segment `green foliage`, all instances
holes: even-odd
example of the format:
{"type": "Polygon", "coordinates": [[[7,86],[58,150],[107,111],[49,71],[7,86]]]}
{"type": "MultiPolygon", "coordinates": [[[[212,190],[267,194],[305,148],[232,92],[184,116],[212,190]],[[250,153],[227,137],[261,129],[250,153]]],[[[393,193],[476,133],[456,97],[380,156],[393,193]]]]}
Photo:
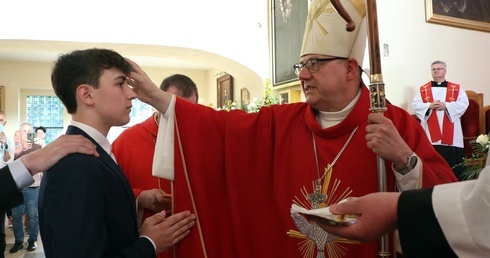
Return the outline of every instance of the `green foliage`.
{"type": "Polygon", "coordinates": [[[259,111],[262,106],[270,106],[278,103],[278,101],[274,93],[271,81],[267,78],[265,81],[264,93],[264,97],[261,99],[253,98],[252,100],[247,107],[247,111],[250,113],[254,113],[259,111]]]}
{"type": "Polygon", "coordinates": [[[460,167],[464,168],[463,174],[462,172],[462,177],[469,180],[478,178],[480,171],[485,167],[486,161],[490,146],[489,135],[481,134],[476,140],[472,140],[469,142],[472,147],[472,154],[470,158],[463,158],[462,162],[454,166],[453,168],[460,167]]]}
{"type": "Polygon", "coordinates": [[[229,101],[226,101],[225,105],[224,105],[220,108],[216,109],[219,110],[224,110],[229,111],[234,110],[236,109],[236,105],[237,105],[235,101],[227,100],[229,101]]]}

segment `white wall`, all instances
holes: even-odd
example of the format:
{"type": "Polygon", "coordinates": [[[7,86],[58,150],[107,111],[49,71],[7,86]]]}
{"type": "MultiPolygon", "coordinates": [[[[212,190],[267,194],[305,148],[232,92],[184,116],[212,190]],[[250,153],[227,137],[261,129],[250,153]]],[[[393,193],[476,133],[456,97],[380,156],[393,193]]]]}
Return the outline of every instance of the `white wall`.
{"type": "MultiPolygon", "coordinates": [[[[384,43],[389,45],[389,57],[381,56],[382,72],[387,98],[394,104],[406,109],[409,113],[413,113],[411,105],[413,98],[418,91],[420,86],[431,80],[430,64],[436,60],[443,60],[448,64],[446,79],[461,84],[463,89],[484,93],[484,105],[490,105],[490,78],[487,63],[490,58],[490,32],[485,32],[425,22],[425,0],[377,0],[379,29],[379,41],[382,52],[384,43]]],[[[362,67],[369,68],[369,62],[362,67]]],[[[292,89],[301,89],[298,85],[292,89]]],[[[367,52],[365,58],[369,58],[367,52]]]]}
{"type": "Polygon", "coordinates": [[[425,22],[425,0],[378,0],[379,32],[380,44],[389,44],[390,57],[381,57],[384,80],[388,99],[393,103],[413,113],[411,105],[412,100],[421,85],[431,80],[430,63],[439,59],[444,61],[448,64],[446,79],[461,84],[463,89],[484,93],[484,99],[485,105],[490,105],[490,84],[488,64],[490,57],[490,33],[425,22]]]}

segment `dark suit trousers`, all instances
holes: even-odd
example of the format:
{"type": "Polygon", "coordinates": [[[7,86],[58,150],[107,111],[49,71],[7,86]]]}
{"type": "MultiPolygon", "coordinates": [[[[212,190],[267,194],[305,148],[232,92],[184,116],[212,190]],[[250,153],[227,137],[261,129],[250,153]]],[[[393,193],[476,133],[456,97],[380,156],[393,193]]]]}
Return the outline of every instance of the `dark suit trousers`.
{"type": "Polygon", "coordinates": [[[4,254],[6,246],[6,239],[5,222],[6,217],[5,214],[6,214],[5,210],[0,209],[0,258],[4,258],[4,254]]]}

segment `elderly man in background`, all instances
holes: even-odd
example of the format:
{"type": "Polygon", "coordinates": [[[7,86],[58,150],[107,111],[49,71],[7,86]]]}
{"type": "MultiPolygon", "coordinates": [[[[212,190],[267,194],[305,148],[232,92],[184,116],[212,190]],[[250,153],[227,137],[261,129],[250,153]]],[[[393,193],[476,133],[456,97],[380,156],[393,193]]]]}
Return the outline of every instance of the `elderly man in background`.
{"type": "MultiPolygon", "coordinates": [[[[24,226],[23,215],[26,214],[28,223],[27,228],[28,236],[28,244],[27,251],[34,251],[37,247],[37,238],[39,230],[38,209],[38,202],[39,188],[41,181],[42,173],[38,173],[33,176],[34,182],[28,187],[23,190],[23,203],[17,206],[12,209],[12,224],[15,240],[14,246],[8,251],[11,253],[15,253],[24,247],[24,226]]],[[[42,148],[41,145],[32,142],[34,138],[32,125],[24,122],[19,128],[22,147],[17,149],[16,150],[14,159],[16,160],[27,154],[31,153],[42,148]]]]}
{"type": "Polygon", "coordinates": [[[462,175],[464,167],[454,165],[460,164],[465,156],[463,135],[461,119],[469,105],[469,100],[463,88],[458,84],[447,81],[445,77],[447,66],[444,61],[436,60],[431,65],[431,73],[433,80],[421,86],[419,92],[414,98],[412,103],[413,109],[433,146],[452,168],[456,176],[460,180],[464,179],[462,175]]]}

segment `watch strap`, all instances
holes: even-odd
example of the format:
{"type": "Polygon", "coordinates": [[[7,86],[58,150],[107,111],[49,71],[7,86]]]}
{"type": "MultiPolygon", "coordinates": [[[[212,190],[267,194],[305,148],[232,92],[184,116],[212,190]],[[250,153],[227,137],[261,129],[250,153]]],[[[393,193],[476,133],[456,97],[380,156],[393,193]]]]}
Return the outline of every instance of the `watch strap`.
{"type": "Polygon", "coordinates": [[[393,168],[395,171],[403,175],[404,175],[413,170],[416,165],[418,161],[418,157],[416,156],[414,152],[412,152],[412,154],[408,157],[407,158],[407,164],[405,168],[399,169],[393,168]]]}

